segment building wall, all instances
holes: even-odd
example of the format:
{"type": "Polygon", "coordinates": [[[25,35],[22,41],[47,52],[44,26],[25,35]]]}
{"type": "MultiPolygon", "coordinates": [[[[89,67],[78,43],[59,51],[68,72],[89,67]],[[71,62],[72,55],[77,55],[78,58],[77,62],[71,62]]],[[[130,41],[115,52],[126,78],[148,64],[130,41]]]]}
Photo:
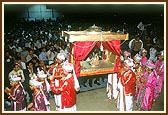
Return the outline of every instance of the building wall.
{"type": "Polygon", "coordinates": [[[45,4],[34,4],[36,5],[32,5],[25,10],[21,12],[23,13],[18,17],[23,18],[30,20],[37,20],[46,19],[44,20],[51,18],[52,20],[56,20],[57,18],[58,17],[62,14],[58,12],[53,9],[47,9],[45,4]]]}

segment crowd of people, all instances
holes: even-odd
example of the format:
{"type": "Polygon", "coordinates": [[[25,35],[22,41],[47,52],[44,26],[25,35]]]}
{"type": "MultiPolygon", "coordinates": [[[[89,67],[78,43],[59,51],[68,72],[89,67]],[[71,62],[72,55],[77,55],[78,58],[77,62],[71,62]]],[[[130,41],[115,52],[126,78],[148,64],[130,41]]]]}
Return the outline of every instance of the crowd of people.
{"type": "MultiPolygon", "coordinates": [[[[135,101],[137,108],[138,111],[148,111],[152,109],[152,106],[158,99],[162,90],[164,82],[164,50],[159,51],[153,58],[147,58],[147,50],[143,48],[141,48],[140,52],[134,55],[131,54],[134,54],[128,51],[124,51],[122,56],[121,57],[121,62],[120,71],[108,75],[107,94],[108,100],[115,99],[116,101],[116,106],[119,111],[132,111],[133,109],[133,102],[135,101]]],[[[149,56],[153,56],[151,52],[149,56]]]]}
{"type": "Polygon", "coordinates": [[[74,66],[66,60],[66,56],[65,53],[58,53],[54,61],[54,63],[49,66],[45,67],[44,61],[40,60],[39,64],[40,66],[36,68],[36,72],[34,71],[32,62],[28,62],[28,74],[24,75],[20,65],[19,63],[16,63],[13,69],[9,74],[8,79],[10,82],[11,87],[5,87],[5,92],[8,96],[8,99],[11,100],[11,110],[16,111],[24,111],[28,110],[37,111],[50,111],[50,101],[49,103],[50,96],[50,92],[51,90],[54,95],[55,103],[55,107],[57,111],[76,111],[76,94],[80,89],[79,83],[77,78],[74,72],[74,66]],[[27,100],[26,96],[27,94],[30,98],[31,99],[27,100]]]}
{"type": "MultiPolygon", "coordinates": [[[[74,24],[70,25],[51,20],[31,21],[19,20],[19,22],[6,29],[5,27],[4,40],[4,80],[5,102],[10,100],[11,104],[11,110],[16,111],[28,110],[39,111],[50,111],[50,105],[49,101],[50,97],[54,96],[56,109],[58,111],[76,111],[76,92],[80,91],[80,83],[75,74],[73,64],[68,62],[70,50],[69,45],[63,38],[61,35],[61,30],[84,30],[91,25],[88,24],[79,26],[74,24]]],[[[153,31],[147,34],[137,34],[131,27],[125,28],[125,24],[121,26],[102,25],[104,30],[118,31],[119,30],[130,33],[131,38],[128,49],[125,53],[121,46],[121,63],[121,71],[114,73],[108,75],[108,94],[108,99],[117,99],[117,107],[120,111],[125,110],[132,111],[133,97],[135,96],[136,103],[139,110],[151,110],[153,101],[157,100],[163,86],[164,72],[164,64],[163,60],[164,55],[163,48],[158,47],[162,37],[158,37],[155,43],[152,41],[156,40],[156,35],[152,34],[153,31]],[[142,37],[146,40],[141,40],[142,37]]],[[[84,80],[83,86],[87,80],[84,80]]],[[[97,81],[96,85],[100,85],[97,81]]]]}

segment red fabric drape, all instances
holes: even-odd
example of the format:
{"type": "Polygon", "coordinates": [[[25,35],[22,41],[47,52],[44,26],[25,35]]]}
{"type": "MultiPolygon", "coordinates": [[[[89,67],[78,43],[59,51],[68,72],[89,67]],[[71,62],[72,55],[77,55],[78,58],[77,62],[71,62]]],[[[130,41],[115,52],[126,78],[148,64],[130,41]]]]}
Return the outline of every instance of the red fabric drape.
{"type": "MultiPolygon", "coordinates": [[[[102,41],[102,44],[104,48],[105,49],[111,52],[116,55],[120,55],[120,40],[114,40],[112,41],[102,41]]],[[[101,42],[99,42],[98,41],[97,46],[100,47],[101,42]]]]}
{"type": "MultiPolygon", "coordinates": [[[[114,40],[110,41],[102,41],[102,46],[103,44],[104,49],[108,50],[109,51],[116,55],[117,55],[114,65],[114,72],[118,72],[119,68],[121,67],[120,56],[120,40],[114,40]]],[[[101,43],[101,42],[100,42],[96,45],[98,45],[99,48],[101,43]]]]}
{"type": "MultiPolygon", "coordinates": [[[[74,69],[75,67],[75,72],[78,77],[80,76],[80,61],[85,59],[90,52],[97,43],[98,48],[99,47],[100,47],[101,42],[95,42],[87,41],[85,42],[75,42],[74,45],[74,55],[75,65],[74,69]]],[[[102,41],[102,46],[103,44],[104,49],[106,49],[116,55],[117,55],[117,57],[114,64],[114,72],[118,72],[118,68],[119,69],[121,65],[120,58],[120,40],[114,40],[112,41],[102,41]]]]}
{"type": "Polygon", "coordinates": [[[114,72],[118,72],[119,68],[121,67],[120,56],[120,40],[115,40],[111,41],[107,41],[102,43],[107,45],[104,45],[104,46],[107,50],[112,52],[112,53],[117,55],[114,65],[114,72]]]}
{"type": "Polygon", "coordinates": [[[90,52],[96,44],[96,42],[87,41],[85,42],[75,42],[74,45],[74,53],[75,67],[74,65],[76,75],[79,77],[80,75],[80,61],[85,59],[90,52]]]}

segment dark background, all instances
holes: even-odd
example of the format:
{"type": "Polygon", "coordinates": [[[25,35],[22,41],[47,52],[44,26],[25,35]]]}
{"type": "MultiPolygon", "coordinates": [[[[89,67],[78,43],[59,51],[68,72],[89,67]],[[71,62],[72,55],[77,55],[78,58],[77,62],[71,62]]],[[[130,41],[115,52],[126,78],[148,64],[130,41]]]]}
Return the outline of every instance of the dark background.
{"type": "MultiPolygon", "coordinates": [[[[150,20],[154,21],[157,23],[163,21],[164,9],[164,5],[162,4],[138,4],[134,3],[136,4],[47,4],[47,8],[57,10],[57,11],[62,13],[62,18],[65,20],[72,22],[79,22],[77,21],[84,22],[105,22],[109,23],[113,22],[116,23],[120,23],[124,22],[133,23],[138,21],[142,21],[145,23],[150,23],[150,20]]],[[[13,20],[15,18],[16,18],[20,15],[22,11],[32,6],[30,5],[32,4],[13,4],[9,5],[5,5],[4,8],[4,14],[6,23],[11,22],[11,16],[13,20]]]]}

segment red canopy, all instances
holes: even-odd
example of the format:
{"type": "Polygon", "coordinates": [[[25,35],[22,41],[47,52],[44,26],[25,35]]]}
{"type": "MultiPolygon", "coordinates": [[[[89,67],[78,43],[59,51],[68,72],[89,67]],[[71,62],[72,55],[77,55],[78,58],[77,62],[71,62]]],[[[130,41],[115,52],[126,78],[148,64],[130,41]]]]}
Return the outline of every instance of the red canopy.
{"type": "Polygon", "coordinates": [[[116,72],[118,71],[120,66],[121,66],[120,59],[120,40],[128,40],[129,35],[127,34],[113,32],[107,31],[95,31],[95,29],[97,30],[96,26],[92,26],[93,31],[63,31],[61,35],[65,37],[65,41],[68,41],[72,43],[71,46],[71,52],[73,55],[73,61],[75,62],[74,66],[75,72],[78,77],[80,76],[80,70],[81,72],[80,65],[80,61],[82,61],[87,57],[90,52],[94,47],[96,44],[100,49],[101,42],[103,46],[103,47],[110,52],[111,52],[116,55],[116,58],[114,62],[114,68],[112,72],[116,72]],[[73,52],[72,50],[73,47],[73,52]]]}
{"type": "Polygon", "coordinates": [[[117,55],[117,57],[115,61],[114,68],[114,72],[117,72],[121,64],[120,61],[120,40],[112,40],[112,41],[93,41],[95,42],[91,41],[87,41],[83,42],[84,41],[80,42],[80,41],[74,43],[74,53],[73,51],[74,55],[75,66],[74,64],[74,66],[76,75],[79,77],[80,75],[80,61],[84,60],[88,55],[90,52],[94,47],[96,44],[99,48],[101,43],[102,42],[102,44],[104,48],[105,49],[111,52],[116,55],[117,55]]]}

